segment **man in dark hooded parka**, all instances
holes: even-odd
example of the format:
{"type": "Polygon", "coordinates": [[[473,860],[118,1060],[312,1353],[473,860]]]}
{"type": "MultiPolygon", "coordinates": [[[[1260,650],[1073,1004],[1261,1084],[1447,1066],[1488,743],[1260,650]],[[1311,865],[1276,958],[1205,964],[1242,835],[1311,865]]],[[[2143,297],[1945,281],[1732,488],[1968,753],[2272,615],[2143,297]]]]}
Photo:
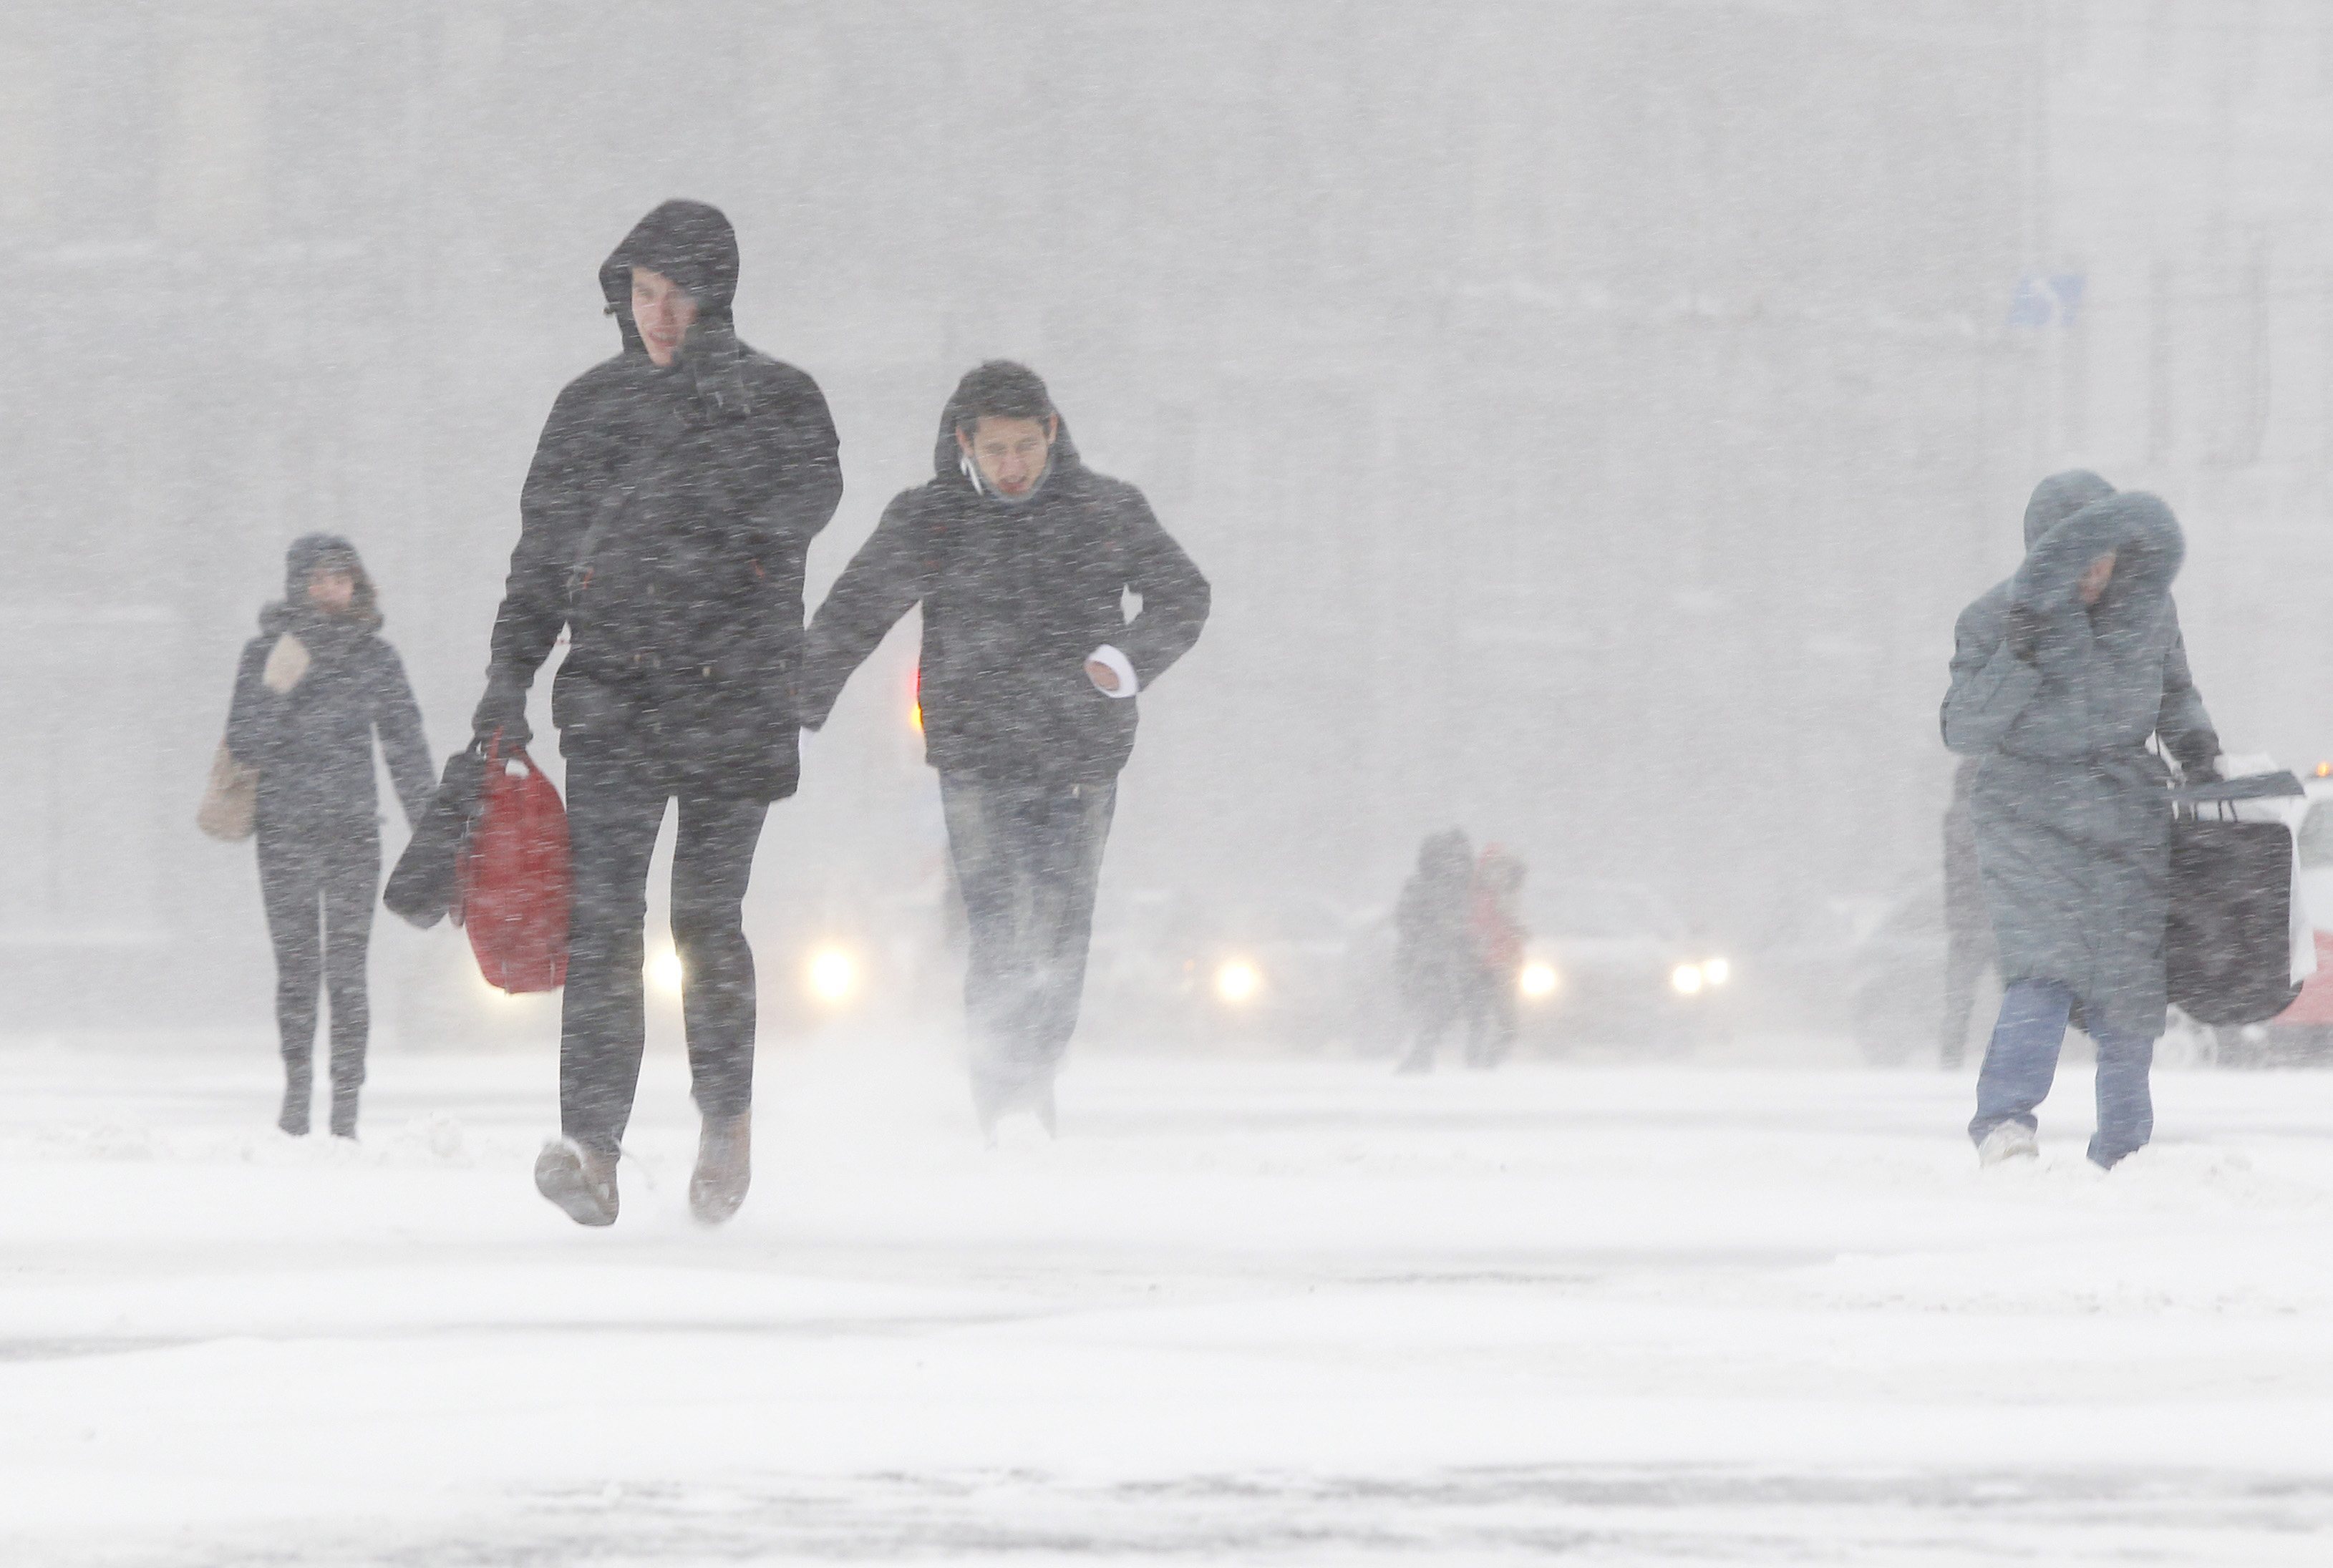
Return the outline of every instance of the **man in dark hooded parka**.
{"type": "Polygon", "coordinates": [[[966,1009],[973,1036],[973,1095],[984,1126],[1015,1107],[1051,1123],[1053,1076],[1078,1021],[1095,893],[1119,775],[1135,744],[1137,701],[1195,642],[1210,608],[1209,585],[1134,486],[1086,468],[1042,379],[1023,366],[992,360],[965,376],[941,415],[931,480],[898,496],[821,605],[811,626],[801,709],[805,724],[821,726],[849,675],[911,607],[923,606],[920,699],[927,761],[937,770],[952,855],[967,915],[966,1009]],[[1130,622],[1123,607],[1128,591],[1143,605],[1130,622]]]}
{"type": "Polygon", "coordinates": [[[1942,722],[1947,746],[1980,760],[1970,798],[1983,891],[1998,942],[2005,997],[1983,1063],[1971,1134],[1986,1163],[2036,1153],[2034,1110],[2048,1093],[2069,1018],[2086,1028],[2098,1047],[2098,1130],[2088,1152],[2107,1167],[2146,1143],[2153,1129],[2148,1068],[2167,1011],[2163,942],[2167,908],[2170,771],[2151,737],[2191,780],[2213,775],[2220,743],[2191,676],[2171,588],[2184,559],[2184,536],[2170,509],[2152,495],[2117,492],[2095,473],[2053,475],[2036,490],[2026,513],[2027,558],[2017,572],[1962,613],[1942,722]]]}
{"type": "Polygon", "coordinates": [[[608,1224],[617,1217],[616,1161],[636,1090],[643,1042],[642,953],[646,871],[667,800],[679,803],[671,905],[695,1098],[705,1120],[691,1205],[700,1220],[723,1220],[743,1201],[747,1183],[756,981],[740,911],[766,808],[796,789],[799,732],[792,696],[801,649],[804,554],[841,496],[837,440],[823,397],[809,375],[746,347],[731,324],[739,253],[726,217],[701,202],[668,201],[644,217],[600,267],[600,282],[622,349],[571,382],[555,401],[522,492],[522,531],[495,626],[486,693],[474,721],[479,738],[526,739],[525,691],[563,630],[571,644],[553,686],[551,715],[562,732],[574,880],[561,1062],[562,1140],[543,1151],[537,1187],[581,1223],[608,1224]]]}

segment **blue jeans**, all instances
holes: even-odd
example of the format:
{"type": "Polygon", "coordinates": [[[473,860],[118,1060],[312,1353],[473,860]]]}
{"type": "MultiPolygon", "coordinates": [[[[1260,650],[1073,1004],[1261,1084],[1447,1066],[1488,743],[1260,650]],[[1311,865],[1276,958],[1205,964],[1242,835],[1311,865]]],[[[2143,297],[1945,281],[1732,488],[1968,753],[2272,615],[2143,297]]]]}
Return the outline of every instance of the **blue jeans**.
{"type": "MultiPolygon", "coordinates": [[[[2019,980],[2007,986],[1978,1080],[1978,1111],[1968,1130],[1977,1143],[2000,1125],[2015,1121],[2031,1131],[2039,1125],[2032,1113],[2050,1089],[2074,999],[2069,987],[2049,980],[2019,980]]],[[[2107,1168],[2150,1141],[2153,1123],[2149,1076],[2155,1040],[2092,1030],[2097,1054],[2098,1131],[2088,1145],[2088,1158],[2107,1168]]]]}
{"type": "Polygon", "coordinates": [[[966,1009],[976,1077],[999,1089],[1013,1091],[1051,1077],[1070,1043],[1080,1014],[1098,879],[1114,809],[1115,782],[1053,785],[985,781],[970,776],[942,771],[939,782],[952,856],[967,917],[966,1009]]]}

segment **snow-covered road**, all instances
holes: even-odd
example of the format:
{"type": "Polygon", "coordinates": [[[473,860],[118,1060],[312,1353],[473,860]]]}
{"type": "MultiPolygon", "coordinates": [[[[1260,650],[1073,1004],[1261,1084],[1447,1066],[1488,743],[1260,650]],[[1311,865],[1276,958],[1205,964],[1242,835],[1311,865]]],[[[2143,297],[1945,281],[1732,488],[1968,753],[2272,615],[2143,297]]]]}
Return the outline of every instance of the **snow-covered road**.
{"type": "Polygon", "coordinates": [[[2103,1179],[2083,1163],[2088,1076],[2070,1068],[2046,1114],[2041,1167],[1980,1175],[1962,1138],[1968,1085],[1934,1074],[1541,1066],[1398,1081],[1374,1065],[1084,1056],[1062,1088],[1063,1139],[979,1149],[942,1052],[904,1046],[764,1053],[754,1196],[732,1228],[700,1232],[684,1213],[692,1131],[678,1061],[652,1058],[615,1230],[578,1230],[533,1195],[527,1169],[552,1112],[550,1055],[379,1056],[360,1148],[275,1135],[270,1058],[189,1046],[137,1054],[24,1046],[0,1058],[0,1562],[30,1564],[697,1564],[805,1561],[1416,1561],[2314,1563],[2333,1561],[2333,1075],[2185,1072],[2158,1077],[2161,1143],[2103,1179]]]}

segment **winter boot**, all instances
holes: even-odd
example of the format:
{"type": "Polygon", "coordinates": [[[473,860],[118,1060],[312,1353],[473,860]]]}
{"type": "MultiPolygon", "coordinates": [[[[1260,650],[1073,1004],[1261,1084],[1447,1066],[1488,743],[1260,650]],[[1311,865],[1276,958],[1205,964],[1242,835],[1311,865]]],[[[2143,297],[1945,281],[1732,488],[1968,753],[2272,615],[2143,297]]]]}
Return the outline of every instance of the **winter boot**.
{"type": "Polygon", "coordinates": [[[699,1222],[712,1226],[730,1219],[742,1205],[750,1183],[750,1115],[749,1112],[724,1117],[706,1115],[703,1121],[697,1161],[689,1189],[691,1212],[699,1222]]]}
{"type": "Polygon", "coordinates": [[[330,1125],[332,1136],[353,1141],[356,1137],[360,1087],[356,1085],[335,1082],[332,1085],[332,1097],[330,1125]]]}
{"type": "Polygon", "coordinates": [[[1990,1168],[2014,1160],[2035,1160],[2040,1153],[2034,1131],[2016,1121],[2002,1123],[1990,1132],[1976,1146],[1981,1167],[1990,1168]]]}
{"type": "Polygon", "coordinates": [[[312,1086],[312,1069],[305,1064],[286,1060],[286,1087],[277,1125],[284,1134],[298,1137],[307,1135],[311,1129],[312,1086]]]}
{"type": "Polygon", "coordinates": [[[535,1163],[535,1182],[540,1192],[580,1224],[597,1227],[611,1225],[619,1215],[619,1200],[616,1174],[617,1156],[589,1150],[571,1139],[563,1138],[547,1144],[535,1163]]]}

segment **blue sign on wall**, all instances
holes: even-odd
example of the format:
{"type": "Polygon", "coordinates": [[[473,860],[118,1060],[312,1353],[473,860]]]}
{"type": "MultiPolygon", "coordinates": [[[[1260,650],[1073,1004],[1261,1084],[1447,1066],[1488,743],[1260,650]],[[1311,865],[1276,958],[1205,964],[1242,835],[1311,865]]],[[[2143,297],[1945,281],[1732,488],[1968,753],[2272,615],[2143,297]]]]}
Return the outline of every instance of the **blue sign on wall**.
{"type": "Polygon", "coordinates": [[[2040,329],[2054,327],[2068,329],[2074,327],[2085,290],[2086,275],[2079,273],[2028,274],[2020,279],[2008,309],[2007,324],[2012,328],[2040,329]]]}

